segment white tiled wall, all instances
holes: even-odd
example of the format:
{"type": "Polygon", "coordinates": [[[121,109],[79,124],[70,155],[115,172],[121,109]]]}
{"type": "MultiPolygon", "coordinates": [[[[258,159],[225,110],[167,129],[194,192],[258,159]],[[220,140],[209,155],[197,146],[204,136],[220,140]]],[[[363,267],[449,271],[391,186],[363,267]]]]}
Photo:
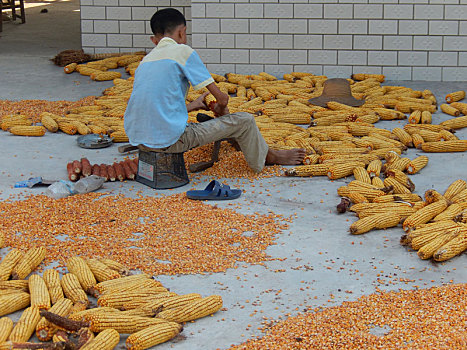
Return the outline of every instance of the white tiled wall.
{"type": "Polygon", "coordinates": [[[84,51],[98,52],[121,51],[152,48],[148,20],[156,9],[170,6],[180,9],[188,19],[191,45],[197,50],[211,71],[219,73],[233,72],[242,73],[255,73],[263,71],[279,76],[292,71],[306,71],[331,77],[346,76],[356,72],[383,73],[390,80],[420,80],[467,81],[467,0],[230,0],[81,0],[82,34],[84,51]]]}

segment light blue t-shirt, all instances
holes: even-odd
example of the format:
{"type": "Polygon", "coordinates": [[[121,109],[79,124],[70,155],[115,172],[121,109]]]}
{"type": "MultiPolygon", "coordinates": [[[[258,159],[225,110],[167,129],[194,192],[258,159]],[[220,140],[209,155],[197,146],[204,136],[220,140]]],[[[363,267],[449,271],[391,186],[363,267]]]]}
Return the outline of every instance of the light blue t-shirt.
{"type": "Polygon", "coordinates": [[[136,145],[142,144],[151,148],[162,148],[167,147],[175,143],[185,130],[188,117],[185,101],[190,82],[195,90],[201,89],[214,81],[198,54],[189,46],[181,44],[165,36],[158,44],[142,61],[136,70],[133,90],[124,117],[124,128],[131,144],[136,145]]]}

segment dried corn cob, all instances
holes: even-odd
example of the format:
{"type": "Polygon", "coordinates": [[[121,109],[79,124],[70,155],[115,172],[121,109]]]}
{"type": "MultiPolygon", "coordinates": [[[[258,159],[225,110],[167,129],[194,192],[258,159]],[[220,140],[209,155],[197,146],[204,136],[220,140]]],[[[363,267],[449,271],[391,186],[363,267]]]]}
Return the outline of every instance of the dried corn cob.
{"type": "Polygon", "coordinates": [[[2,317],[1,319],[0,317],[0,343],[5,342],[8,338],[13,328],[13,322],[10,318],[6,317],[2,317]]]}
{"type": "Polygon", "coordinates": [[[423,227],[418,227],[408,233],[409,242],[412,249],[417,250],[429,243],[440,236],[454,232],[458,232],[460,226],[451,220],[442,221],[435,223],[428,224],[423,227]]]}
{"type": "Polygon", "coordinates": [[[434,261],[444,261],[449,259],[463,252],[467,249],[467,229],[463,228],[462,232],[456,237],[444,245],[436,251],[433,255],[434,261]]]}
{"type": "Polygon", "coordinates": [[[285,173],[286,176],[323,176],[327,175],[329,166],[326,164],[314,164],[312,165],[308,165],[298,166],[291,169],[287,169],[285,173]]]}
{"type": "Polygon", "coordinates": [[[87,292],[93,287],[97,284],[97,282],[91,270],[84,259],[80,257],[76,256],[71,258],[66,261],[66,265],[69,272],[75,275],[78,279],[83,289],[87,292]]]}
{"type": "Polygon", "coordinates": [[[392,177],[412,192],[415,190],[415,186],[408,176],[400,170],[399,170],[392,169],[388,170],[386,174],[388,177],[392,177]]]}
{"type": "Polygon", "coordinates": [[[421,247],[418,251],[418,256],[422,259],[427,259],[431,258],[436,251],[444,245],[456,237],[461,231],[460,227],[453,231],[449,232],[445,232],[421,247]]]}
{"type": "Polygon", "coordinates": [[[121,308],[125,303],[134,299],[142,298],[150,296],[156,296],[161,293],[167,292],[167,289],[163,287],[159,287],[155,290],[146,290],[131,292],[111,293],[100,296],[97,302],[99,306],[107,306],[115,308],[121,308]]]}
{"type": "Polygon", "coordinates": [[[129,141],[128,137],[124,131],[115,131],[110,134],[110,136],[113,140],[113,142],[127,142],[129,141]]]}
{"type": "Polygon", "coordinates": [[[449,141],[427,142],[421,145],[422,150],[426,152],[432,153],[443,152],[462,152],[467,151],[467,140],[453,140],[449,141]]]}
{"type": "Polygon", "coordinates": [[[165,342],[171,339],[181,332],[183,328],[180,324],[173,322],[152,326],[135,333],[129,336],[126,341],[126,345],[127,349],[140,350],[147,349],[151,347],[165,342]]]}
{"type": "Polygon", "coordinates": [[[434,218],[433,217],[433,221],[437,221],[452,220],[463,211],[463,209],[459,204],[455,203],[454,203],[450,205],[443,211],[434,218]]]}
{"type": "Polygon", "coordinates": [[[48,114],[47,113],[43,113],[40,115],[42,124],[48,131],[53,132],[57,132],[58,130],[58,125],[54,119],[48,114]]]}
{"type": "Polygon", "coordinates": [[[415,133],[411,135],[412,137],[414,147],[418,149],[421,149],[422,144],[425,142],[423,138],[420,134],[415,133]]]}
{"type": "Polygon", "coordinates": [[[350,233],[355,234],[360,234],[365,233],[375,228],[382,229],[393,227],[398,225],[401,219],[401,218],[398,214],[391,212],[379,214],[368,216],[353,223],[350,227],[350,233]]]}
{"type": "Polygon", "coordinates": [[[451,106],[459,110],[462,114],[467,115],[467,103],[453,102],[452,101],[451,106]]]}
{"type": "Polygon", "coordinates": [[[196,300],[188,304],[176,308],[170,309],[163,311],[157,315],[157,318],[164,319],[168,321],[176,322],[180,323],[190,321],[207,316],[216,312],[222,307],[222,298],[217,295],[212,295],[207,297],[196,300]]]}
{"type": "Polygon", "coordinates": [[[439,141],[439,134],[436,132],[431,131],[422,129],[421,128],[418,132],[419,135],[422,136],[423,140],[426,142],[434,142],[439,141]]]}
{"type": "Polygon", "coordinates": [[[378,203],[383,203],[398,202],[400,201],[413,203],[414,202],[418,202],[422,200],[421,197],[416,194],[411,193],[409,194],[395,194],[387,195],[375,198],[373,202],[378,203]]]}
{"type": "Polygon", "coordinates": [[[357,167],[353,169],[353,173],[356,180],[364,182],[371,184],[371,179],[367,171],[364,167],[357,167]]]}
{"type": "Polygon", "coordinates": [[[10,251],[3,259],[0,263],[0,281],[7,281],[9,278],[14,268],[23,257],[23,253],[19,250],[15,248],[10,251]]]}
{"type": "Polygon", "coordinates": [[[415,110],[410,114],[409,119],[408,118],[409,123],[414,124],[419,124],[421,119],[422,112],[419,110],[415,110]]]}
{"type": "Polygon", "coordinates": [[[467,200],[467,189],[465,189],[463,190],[451,198],[451,202],[455,203],[459,203],[466,202],[467,200]]]}
{"type": "Polygon", "coordinates": [[[467,116],[461,116],[461,117],[449,119],[439,124],[442,126],[451,129],[459,129],[467,127],[467,116]]]}
{"type": "Polygon", "coordinates": [[[91,79],[97,81],[105,81],[121,78],[121,74],[120,72],[110,71],[106,71],[102,72],[93,72],[90,76],[91,79]]]}
{"type": "MultiPolygon", "coordinates": [[[[36,327],[36,334],[37,338],[41,341],[47,341],[51,340],[53,336],[56,332],[58,330],[57,326],[47,320],[43,316],[38,323],[36,327]]],[[[51,307],[49,311],[61,316],[67,317],[70,312],[72,308],[73,304],[71,300],[63,298],[56,303],[51,307]]]]}
{"type": "Polygon", "coordinates": [[[92,289],[91,294],[95,296],[106,294],[116,291],[128,290],[128,287],[140,284],[150,279],[149,275],[145,274],[138,274],[124,277],[117,279],[109,280],[96,284],[92,289]]]}
{"type": "Polygon", "coordinates": [[[9,130],[11,134],[21,136],[43,136],[45,135],[45,131],[46,129],[42,126],[34,126],[22,125],[20,126],[12,126],[9,130]]]}
{"type": "MultiPolygon", "coordinates": [[[[129,270],[127,267],[120,263],[114,260],[106,258],[107,259],[100,259],[100,261],[110,268],[116,271],[121,275],[124,276],[128,276],[129,274],[129,270]]],[[[137,158],[136,160],[136,165],[137,163],[137,158]]]]}
{"type": "Polygon", "coordinates": [[[389,170],[398,170],[402,171],[406,169],[408,165],[411,161],[409,158],[403,157],[404,158],[400,158],[393,162],[389,164],[386,164],[385,170],[386,172],[389,170]]]}
{"type": "MultiPolygon", "coordinates": [[[[383,188],[384,186],[383,180],[382,180],[378,177],[373,177],[371,180],[371,184],[376,187],[379,188],[383,188]]],[[[376,198],[373,199],[373,200],[374,201],[376,198]]]]}
{"type": "Polygon", "coordinates": [[[447,104],[441,104],[440,107],[441,111],[447,114],[457,117],[460,115],[460,111],[457,109],[447,104]]]}
{"type": "Polygon", "coordinates": [[[68,318],[73,321],[80,321],[87,322],[89,319],[90,315],[100,313],[109,314],[107,313],[115,312],[120,314],[120,310],[114,308],[108,307],[95,307],[97,308],[84,309],[86,310],[79,311],[69,315],[68,318]]]}
{"type": "Polygon", "coordinates": [[[0,281],[0,292],[3,290],[10,290],[15,289],[19,291],[29,292],[28,281],[26,280],[11,280],[7,281],[0,281]]]}
{"type": "Polygon", "coordinates": [[[447,208],[448,203],[444,200],[440,200],[433,203],[429,204],[416,212],[405,219],[403,223],[403,227],[406,232],[410,229],[420,224],[426,223],[428,222],[447,208]]]}
{"type": "Polygon", "coordinates": [[[416,173],[426,166],[428,163],[428,157],[426,156],[420,156],[412,160],[408,163],[406,167],[407,173],[411,174],[415,174],[416,173]]]}
{"type": "Polygon", "coordinates": [[[367,171],[370,177],[371,178],[375,177],[379,177],[381,171],[382,163],[380,160],[374,160],[370,162],[367,167],[367,171]]]}
{"type": "Polygon", "coordinates": [[[15,342],[27,342],[30,338],[34,332],[37,325],[40,320],[39,308],[32,306],[25,309],[22,314],[20,318],[13,329],[8,339],[15,342]]]}
{"type": "Polygon", "coordinates": [[[41,309],[49,309],[51,305],[50,296],[48,291],[47,286],[42,277],[36,274],[30,276],[28,280],[29,284],[29,289],[31,297],[30,301],[31,305],[36,307],[40,310],[41,309]]]}
{"type": "Polygon", "coordinates": [[[30,120],[23,120],[20,119],[16,120],[3,121],[0,125],[2,129],[2,130],[7,131],[11,129],[12,127],[27,126],[29,126],[28,127],[32,125],[32,121],[30,120]]]}
{"type": "Polygon", "coordinates": [[[390,211],[396,214],[402,219],[404,219],[413,214],[413,213],[417,211],[412,207],[409,205],[402,205],[398,207],[384,208],[384,206],[376,207],[370,209],[362,210],[358,212],[358,217],[361,219],[378,214],[384,214],[390,211]]]}
{"type": "Polygon", "coordinates": [[[446,200],[443,195],[442,195],[438,192],[435,190],[427,190],[424,195],[426,203],[429,204],[442,200],[446,200]]]}
{"type": "Polygon", "coordinates": [[[317,163],[319,159],[320,156],[316,154],[310,154],[312,155],[307,155],[303,160],[303,164],[306,165],[312,165],[317,163]]]}
{"type": "Polygon", "coordinates": [[[102,282],[108,280],[118,278],[120,278],[120,275],[117,271],[113,270],[103,263],[96,259],[87,259],[86,262],[98,282],[102,282]]]}
{"type": "Polygon", "coordinates": [[[101,332],[91,341],[79,349],[86,350],[111,350],[115,348],[118,344],[120,340],[120,335],[116,330],[112,329],[106,329],[101,332]]]}
{"type": "Polygon", "coordinates": [[[450,200],[456,195],[467,188],[467,182],[461,179],[458,179],[450,184],[446,191],[445,190],[444,197],[448,200],[450,200]]]}
{"type": "Polygon", "coordinates": [[[58,122],[58,124],[59,130],[60,130],[65,133],[71,135],[73,135],[77,133],[77,129],[76,126],[67,122],[58,122]]]}
{"type": "Polygon", "coordinates": [[[394,128],[392,131],[395,136],[406,146],[409,147],[413,146],[412,138],[411,135],[401,128],[394,128]]]}
{"type": "Polygon", "coordinates": [[[85,176],[90,176],[92,173],[92,167],[88,159],[86,158],[81,158],[80,162],[81,164],[81,171],[84,177],[85,176]]]}
{"type": "Polygon", "coordinates": [[[88,319],[90,323],[90,330],[94,332],[99,332],[111,328],[115,330],[120,333],[134,333],[138,331],[153,325],[162,324],[168,322],[159,318],[153,318],[133,316],[127,316],[120,313],[113,312],[111,313],[98,313],[89,315],[88,319]]]}
{"type": "Polygon", "coordinates": [[[30,295],[24,291],[20,293],[10,294],[0,296],[0,316],[6,315],[27,307],[30,303],[30,295]]]}
{"type": "Polygon", "coordinates": [[[461,90],[459,91],[458,91],[447,94],[445,98],[447,103],[451,104],[452,102],[456,102],[461,100],[464,99],[466,94],[465,91],[461,90]]]}
{"type": "Polygon", "coordinates": [[[68,273],[63,276],[61,280],[61,285],[65,296],[69,299],[74,303],[81,302],[86,305],[89,303],[88,298],[85,292],[82,288],[78,279],[77,276],[71,273],[68,273]]]}
{"type": "Polygon", "coordinates": [[[33,247],[28,250],[24,255],[24,256],[18,263],[14,268],[12,272],[12,279],[24,279],[28,275],[42,262],[44,258],[47,250],[43,247],[33,247]]]}
{"type": "Polygon", "coordinates": [[[141,307],[148,308],[156,309],[162,307],[162,310],[165,310],[179,307],[190,303],[197,300],[201,299],[201,295],[197,293],[189,293],[191,294],[179,295],[170,296],[167,298],[160,298],[149,301],[148,303],[141,306],[141,307]]]}
{"type": "Polygon", "coordinates": [[[48,289],[52,305],[56,303],[61,299],[65,297],[64,296],[62,288],[60,282],[60,277],[58,271],[54,269],[48,269],[44,271],[43,276],[44,281],[48,289]]]}
{"type": "Polygon", "coordinates": [[[350,199],[352,203],[367,203],[368,201],[368,200],[365,196],[360,193],[354,191],[350,191],[344,196],[350,199]]]}
{"type": "Polygon", "coordinates": [[[446,130],[442,130],[438,133],[438,137],[437,141],[445,141],[454,140],[458,140],[457,136],[456,136],[450,132],[446,130]]]}
{"type": "Polygon", "coordinates": [[[347,163],[342,163],[329,166],[327,174],[328,178],[334,180],[332,179],[337,179],[349,176],[350,175],[354,174],[354,169],[358,167],[364,167],[364,163],[358,162],[349,163],[351,162],[347,163]]]}
{"type": "Polygon", "coordinates": [[[431,112],[427,111],[422,111],[421,118],[420,117],[420,122],[423,124],[431,124],[432,122],[432,116],[431,112]]]}
{"type": "Polygon", "coordinates": [[[74,63],[67,64],[69,65],[64,66],[64,71],[66,74],[70,74],[74,72],[75,71],[77,66],[78,66],[78,64],[73,62],[74,63]]]}

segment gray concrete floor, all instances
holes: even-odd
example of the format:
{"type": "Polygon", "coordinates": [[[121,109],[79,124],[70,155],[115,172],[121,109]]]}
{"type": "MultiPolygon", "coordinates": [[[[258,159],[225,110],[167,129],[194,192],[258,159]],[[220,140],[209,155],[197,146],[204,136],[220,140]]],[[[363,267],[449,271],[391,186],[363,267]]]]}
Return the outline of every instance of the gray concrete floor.
{"type": "MultiPolygon", "coordinates": [[[[286,216],[298,213],[288,231],[278,237],[277,244],[266,251],[273,257],[286,259],[281,261],[270,261],[263,266],[250,266],[239,262],[239,268],[216,274],[173,276],[158,276],[164,284],[179,293],[198,292],[203,295],[220,294],[227,310],[186,325],[183,333],[186,338],[160,345],[157,349],[223,349],[252,337],[262,335],[257,329],[265,317],[272,319],[285,318],[287,313],[296,314],[295,308],[336,306],[347,300],[354,300],[363,295],[375,292],[376,288],[389,290],[423,288],[450,283],[467,283],[467,260],[465,254],[444,263],[437,264],[419,259],[415,253],[399,245],[402,228],[371,232],[360,236],[350,236],[348,226],[356,219],[349,214],[337,215],[334,207],[340,202],[335,190],[352,179],[345,179],[332,182],[323,177],[309,178],[294,178],[278,177],[256,181],[254,188],[248,181],[227,179],[228,183],[247,191],[238,201],[242,205],[241,212],[247,214],[253,212],[266,213],[270,210],[286,216]],[[258,193],[260,188],[266,189],[275,186],[270,197],[258,193]],[[256,308],[257,314],[250,316],[256,308]]],[[[56,2],[27,9],[27,24],[4,22],[4,30],[0,37],[0,99],[18,100],[22,99],[75,100],[88,95],[98,95],[112,83],[91,82],[87,77],[66,75],[48,60],[61,50],[80,48],[78,1],[56,2]],[[44,7],[48,8],[48,13],[38,12],[44,7]]],[[[109,162],[121,158],[115,146],[97,151],[78,148],[74,137],[62,134],[48,134],[40,138],[15,137],[1,131],[0,136],[0,198],[4,199],[21,192],[13,187],[14,182],[34,176],[66,178],[65,162],[85,156],[93,162],[109,162]]],[[[421,195],[430,188],[444,191],[451,182],[460,178],[465,179],[466,166],[464,153],[456,154],[431,154],[428,166],[412,178],[416,186],[415,192],[421,195]]],[[[421,89],[431,89],[440,102],[448,92],[467,88],[467,83],[411,82],[386,82],[421,89]]],[[[103,190],[131,195],[130,186],[152,197],[156,191],[137,183],[106,183],[103,190]]],[[[405,121],[378,123],[378,127],[392,128],[404,125],[405,121]]],[[[40,194],[44,189],[23,189],[22,194],[40,194]]],[[[434,117],[435,123],[448,118],[438,112],[434,117]]],[[[420,153],[412,149],[406,153],[412,159],[420,153]]],[[[193,186],[188,185],[170,193],[184,192],[193,186]]],[[[467,129],[456,134],[467,140],[467,129]]],[[[216,203],[223,207],[230,203],[216,203]]],[[[205,187],[206,180],[197,188],[205,187]]]]}

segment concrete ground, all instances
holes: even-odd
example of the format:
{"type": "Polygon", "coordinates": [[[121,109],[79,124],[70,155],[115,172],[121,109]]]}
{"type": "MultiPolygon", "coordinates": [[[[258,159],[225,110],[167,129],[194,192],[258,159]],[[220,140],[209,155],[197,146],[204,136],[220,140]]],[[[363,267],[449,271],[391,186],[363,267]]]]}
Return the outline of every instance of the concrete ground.
{"type": "MultiPolygon", "coordinates": [[[[296,314],[296,308],[336,306],[347,300],[354,300],[363,295],[373,293],[377,288],[389,290],[423,288],[450,283],[467,283],[467,260],[465,254],[444,263],[436,263],[420,260],[415,253],[400,245],[401,228],[370,232],[364,235],[352,236],[348,233],[348,227],[355,218],[349,214],[337,215],[335,209],[340,200],[336,193],[337,188],[352,179],[344,179],[332,182],[325,177],[307,178],[276,177],[256,181],[253,188],[249,182],[226,179],[230,183],[247,191],[238,201],[242,206],[241,212],[247,214],[253,212],[266,213],[270,210],[286,216],[298,213],[290,227],[267,251],[273,257],[282,259],[266,263],[265,267],[247,265],[239,262],[239,268],[220,273],[203,275],[159,276],[164,285],[179,293],[199,292],[203,295],[220,294],[227,310],[186,325],[182,338],[160,345],[157,349],[223,349],[262,333],[256,329],[261,326],[264,317],[271,319],[285,318],[287,313],[296,314]],[[258,193],[260,188],[268,189],[273,187],[272,196],[258,193]]],[[[37,3],[26,11],[26,24],[4,22],[4,29],[0,36],[0,99],[17,100],[25,99],[74,100],[91,95],[98,95],[112,83],[94,82],[87,77],[63,74],[61,68],[54,65],[48,60],[63,49],[80,49],[78,1],[37,3]],[[42,8],[48,8],[48,13],[39,13],[42,8]]],[[[0,198],[5,199],[20,192],[13,187],[15,181],[24,180],[33,175],[48,178],[66,178],[65,162],[85,156],[95,163],[108,163],[121,158],[116,146],[99,150],[87,150],[77,147],[75,137],[62,134],[48,134],[40,138],[17,137],[0,132],[0,198]]],[[[419,195],[432,188],[442,192],[456,179],[464,179],[467,168],[464,153],[454,154],[429,154],[429,165],[419,173],[411,177],[419,195]]],[[[386,82],[420,89],[431,89],[440,102],[448,92],[467,88],[467,83],[411,82],[386,82]]],[[[131,185],[151,197],[156,191],[138,183],[106,183],[103,190],[131,194],[128,190],[131,185]]],[[[391,128],[404,125],[405,121],[377,123],[378,127],[391,128]]],[[[448,118],[438,112],[434,116],[435,123],[448,118]]],[[[35,195],[43,192],[43,188],[24,190],[35,195]]],[[[467,129],[456,133],[460,138],[467,139],[467,129]]],[[[412,159],[420,153],[412,149],[406,153],[412,159]]],[[[188,185],[169,193],[183,192],[193,187],[188,185]]],[[[202,189],[209,179],[196,186],[202,189]]],[[[224,207],[230,203],[220,202],[216,205],[224,207]]]]}

